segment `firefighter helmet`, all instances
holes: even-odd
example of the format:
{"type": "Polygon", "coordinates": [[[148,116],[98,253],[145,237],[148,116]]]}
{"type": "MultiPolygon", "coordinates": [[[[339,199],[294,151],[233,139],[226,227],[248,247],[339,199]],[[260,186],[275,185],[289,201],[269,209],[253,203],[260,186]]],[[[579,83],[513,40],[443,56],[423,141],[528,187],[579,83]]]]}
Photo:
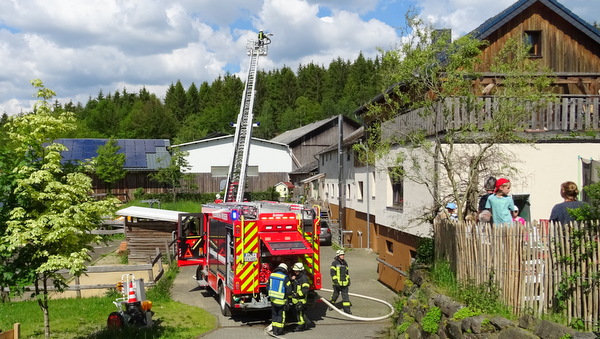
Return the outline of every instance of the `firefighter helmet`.
{"type": "Polygon", "coordinates": [[[337,256],[344,255],[345,255],[345,251],[341,249],[337,251],[336,254],[337,256]]]}
{"type": "Polygon", "coordinates": [[[304,270],[304,267],[302,263],[299,262],[294,264],[293,269],[295,271],[300,271],[304,270]]]}
{"type": "Polygon", "coordinates": [[[287,264],[283,263],[280,263],[278,266],[278,268],[283,268],[287,273],[288,269],[288,268],[287,264]]]}

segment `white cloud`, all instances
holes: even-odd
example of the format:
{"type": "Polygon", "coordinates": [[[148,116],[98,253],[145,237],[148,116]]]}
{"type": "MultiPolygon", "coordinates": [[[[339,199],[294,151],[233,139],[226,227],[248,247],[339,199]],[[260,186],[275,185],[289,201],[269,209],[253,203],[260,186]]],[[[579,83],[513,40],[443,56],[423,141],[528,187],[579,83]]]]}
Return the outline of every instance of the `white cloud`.
{"type": "MultiPolygon", "coordinates": [[[[389,48],[401,39],[393,27],[402,22],[409,4],[421,8],[422,15],[433,19],[439,27],[452,28],[455,35],[466,33],[512,4],[516,0],[497,0],[492,2],[477,0],[231,0],[224,1],[204,0],[89,0],[83,1],[61,0],[5,0],[0,2],[0,112],[17,113],[31,109],[33,88],[29,84],[30,79],[41,78],[47,87],[56,91],[61,101],[86,102],[89,96],[95,97],[101,89],[106,93],[125,88],[132,93],[143,87],[163,97],[167,87],[178,79],[186,86],[212,80],[230,70],[244,79],[248,61],[245,51],[246,40],[255,38],[258,28],[274,33],[268,57],[260,59],[259,66],[268,70],[288,66],[296,70],[298,65],[313,62],[327,66],[334,59],[354,60],[360,51],[367,57],[376,57],[376,47],[389,48]]],[[[561,0],[562,4],[588,21],[600,20],[600,7],[587,0],[561,0]]]]}

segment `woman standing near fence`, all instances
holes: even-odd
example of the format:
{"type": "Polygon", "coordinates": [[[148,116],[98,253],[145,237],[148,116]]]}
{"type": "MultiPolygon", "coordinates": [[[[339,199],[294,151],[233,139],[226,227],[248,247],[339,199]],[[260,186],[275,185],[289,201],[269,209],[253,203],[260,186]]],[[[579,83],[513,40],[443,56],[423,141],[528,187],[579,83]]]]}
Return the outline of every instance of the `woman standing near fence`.
{"type": "Polygon", "coordinates": [[[571,209],[579,208],[585,203],[577,200],[578,198],[579,192],[577,184],[571,181],[567,181],[561,184],[560,192],[561,196],[564,200],[563,202],[555,205],[552,209],[550,217],[550,221],[557,222],[564,224],[570,223],[573,219],[570,215],[568,211],[571,209]]]}

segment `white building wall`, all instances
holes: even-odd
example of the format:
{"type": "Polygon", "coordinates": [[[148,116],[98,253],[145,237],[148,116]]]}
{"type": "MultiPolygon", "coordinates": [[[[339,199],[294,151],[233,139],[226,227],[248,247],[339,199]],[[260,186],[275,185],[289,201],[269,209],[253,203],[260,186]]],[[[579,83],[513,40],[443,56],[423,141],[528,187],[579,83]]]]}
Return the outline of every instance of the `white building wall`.
{"type": "MultiPolygon", "coordinates": [[[[534,146],[525,144],[509,144],[501,145],[507,152],[514,155],[514,162],[510,164],[516,168],[518,172],[514,177],[508,177],[512,183],[511,194],[529,194],[531,220],[548,219],[553,206],[562,201],[560,194],[560,185],[565,181],[575,181],[581,189],[582,181],[581,158],[600,160],[600,143],[542,143],[534,146]]],[[[392,184],[385,166],[380,163],[375,169],[370,168],[371,178],[366,174],[366,167],[354,167],[353,160],[347,161],[344,155],[344,164],[345,184],[351,187],[349,196],[345,202],[346,207],[362,212],[367,213],[367,209],[376,219],[378,224],[400,230],[407,233],[419,236],[426,236],[430,234],[430,224],[418,220],[425,210],[433,205],[433,198],[425,186],[405,178],[404,183],[404,203],[401,209],[394,208],[391,203],[392,199],[392,184]],[[360,180],[363,182],[362,200],[357,193],[360,180]],[[369,194],[366,184],[369,179],[369,194]]],[[[339,171],[337,151],[322,155],[326,161],[320,163],[320,172],[327,174],[321,182],[325,192],[330,192],[329,201],[335,204],[339,204],[338,181],[339,171]]]]}
{"type": "MultiPolygon", "coordinates": [[[[192,168],[187,173],[211,173],[211,166],[229,166],[233,156],[233,137],[228,137],[224,138],[218,138],[199,142],[177,145],[181,150],[189,153],[186,158],[192,168]]],[[[252,139],[248,163],[249,166],[258,166],[258,172],[290,172],[293,170],[291,154],[286,145],[261,141],[262,140],[252,139]]]]}
{"type": "Polygon", "coordinates": [[[511,194],[530,194],[531,220],[548,219],[552,208],[556,204],[563,201],[560,195],[560,184],[566,181],[572,181],[578,184],[581,192],[582,184],[582,173],[580,157],[588,159],[600,159],[600,143],[546,143],[533,146],[528,145],[502,145],[509,151],[514,153],[517,160],[514,165],[520,170],[520,174],[515,178],[509,178],[512,183],[511,194]]]}

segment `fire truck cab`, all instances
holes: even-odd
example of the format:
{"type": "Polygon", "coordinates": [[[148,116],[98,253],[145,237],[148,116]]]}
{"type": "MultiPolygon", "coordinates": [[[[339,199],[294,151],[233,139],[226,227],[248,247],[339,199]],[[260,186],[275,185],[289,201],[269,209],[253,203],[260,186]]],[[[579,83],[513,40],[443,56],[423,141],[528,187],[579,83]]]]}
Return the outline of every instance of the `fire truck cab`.
{"type": "Polygon", "coordinates": [[[196,277],[199,284],[217,293],[222,314],[228,316],[237,311],[247,311],[270,308],[267,287],[270,274],[280,263],[286,263],[290,267],[297,262],[303,263],[313,291],[321,288],[321,273],[319,256],[320,212],[318,206],[311,207],[295,204],[278,203],[277,202],[239,202],[206,204],[202,208],[202,213],[180,214],[177,230],[177,257],[179,266],[198,265],[196,277]]]}

